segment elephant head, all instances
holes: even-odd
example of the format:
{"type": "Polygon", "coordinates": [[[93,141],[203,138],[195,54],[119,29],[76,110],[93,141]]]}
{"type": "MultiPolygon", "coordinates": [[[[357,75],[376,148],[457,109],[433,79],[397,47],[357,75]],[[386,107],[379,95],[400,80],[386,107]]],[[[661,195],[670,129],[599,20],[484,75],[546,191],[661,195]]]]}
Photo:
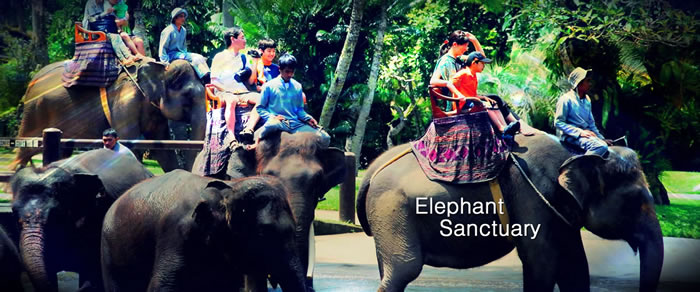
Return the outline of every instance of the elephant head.
{"type": "Polygon", "coordinates": [[[203,85],[191,65],[186,60],[177,60],[168,65],[167,69],[164,74],[166,93],[165,98],[160,100],[159,107],[164,116],[170,120],[186,122],[190,123],[192,127],[192,135],[197,137],[199,140],[203,139],[206,119],[205,116],[205,90],[203,85]]]}
{"type": "Polygon", "coordinates": [[[229,169],[228,174],[232,177],[238,177],[256,174],[270,175],[279,178],[289,190],[288,197],[294,217],[297,223],[295,237],[304,269],[308,269],[309,231],[314,219],[314,211],[319,200],[333,187],[342,182],[346,172],[344,159],[344,152],[335,148],[324,148],[320,146],[320,139],[313,133],[300,133],[290,134],[286,132],[272,134],[262,140],[256,151],[255,158],[240,156],[229,161],[229,169]]]}
{"type": "Polygon", "coordinates": [[[271,177],[249,177],[227,182],[216,180],[209,182],[202,194],[202,198],[195,208],[192,215],[197,226],[207,228],[206,234],[211,234],[210,243],[218,246],[214,247],[227,257],[235,261],[234,265],[245,268],[245,272],[252,272],[269,275],[280,284],[284,291],[306,291],[304,272],[294,241],[295,222],[286,197],[286,189],[278,179],[271,177]]]}
{"type": "Polygon", "coordinates": [[[659,223],[654,208],[653,199],[636,153],[630,149],[622,147],[610,147],[607,159],[598,156],[588,155],[576,156],[568,159],[560,166],[558,180],[562,189],[575,201],[573,209],[582,225],[595,234],[604,238],[614,240],[621,239],[627,241],[635,252],[640,251],[640,291],[656,291],[663,262],[664,253],[663,240],[659,223]]]}
{"type": "Polygon", "coordinates": [[[55,249],[64,244],[66,238],[76,235],[76,230],[83,228],[95,221],[91,218],[94,214],[95,206],[101,203],[97,201],[105,199],[103,195],[104,187],[99,177],[91,173],[74,173],[61,167],[52,166],[42,169],[22,168],[14,175],[10,182],[13,194],[12,211],[19,220],[21,231],[19,244],[21,256],[34,286],[39,291],[56,290],[56,263],[47,262],[45,256],[50,249],[55,249]]]}

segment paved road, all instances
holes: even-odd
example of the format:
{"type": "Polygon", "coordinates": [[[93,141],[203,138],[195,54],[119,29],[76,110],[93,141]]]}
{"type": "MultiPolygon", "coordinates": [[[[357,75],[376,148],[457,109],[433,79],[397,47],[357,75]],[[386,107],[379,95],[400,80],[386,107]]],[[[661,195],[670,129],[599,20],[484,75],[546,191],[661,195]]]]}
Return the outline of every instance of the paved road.
{"type": "MultiPolygon", "coordinates": [[[[315,291],[376,291],[379,281],[373,239],[361,233],[321,236],[317,236],[316,246],[318,262],[315,273],[315,291]]],[[[407,287],[408,291],[522,291],[522,269],[516,251],[514,251],[502,258],[483,267],[466,270],[458,270],[425,266],[419,278],[407,287]]],[[[639,260],[625,242],[605,240],[583,230],[582,234],[591,273],[591,291],[638,291],[639,260]]],[[[665,248],[665,256],[659,291],[700,291],[700,240],[673,238],[664,238],[665,248]]]]}

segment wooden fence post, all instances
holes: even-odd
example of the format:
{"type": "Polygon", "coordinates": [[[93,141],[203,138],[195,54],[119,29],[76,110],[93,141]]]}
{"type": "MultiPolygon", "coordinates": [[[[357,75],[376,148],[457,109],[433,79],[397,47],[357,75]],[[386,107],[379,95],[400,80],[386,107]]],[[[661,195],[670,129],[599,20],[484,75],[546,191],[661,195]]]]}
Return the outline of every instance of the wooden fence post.
{"type": "Polygon", "coordinates": [[[355,164],[356,162],[354,153],[350,152],[345,152],[346,175],[344,181],[340,186],[339,199],[339,221],[355,223],[355,187],[356,169],[355,164]]]}
{"type": "Polygon", "coordinates": [[[43,150],[43,166],[46,166],[55,161],[59,160],[60,156],[60,144],[62,135],[62,131],[58,129],[54,128],[48,128],[43,130],[43,145],[42,143],[43,150]]]}

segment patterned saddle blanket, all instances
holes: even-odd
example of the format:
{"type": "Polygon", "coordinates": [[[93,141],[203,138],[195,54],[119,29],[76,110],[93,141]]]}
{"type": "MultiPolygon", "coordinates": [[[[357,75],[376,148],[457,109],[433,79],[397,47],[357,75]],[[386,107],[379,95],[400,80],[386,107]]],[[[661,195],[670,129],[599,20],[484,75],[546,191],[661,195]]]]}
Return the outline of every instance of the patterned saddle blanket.
{"type": "Polygon", "coordinates": [[[483,182],[491,180],[499,174],[506,162],[509,149],[506,143],[495,135],[490,120],[486,111],[472,113],[440,118],[434,118],[423,137],[416,141],[410,143],[413,153],[426,176],[432,180],[458,184],[483,182]]]}
{"type": "Polygon", "coordinates": [[[64,71],[62,76],[63,86],[67,88],[76,85],[102,87],[109,87],[117,78],[120,70],[118,61],[110,42],[85,42],[85,43],[75,43],[75,53],[73,58],[64,62],[64,71]]]}

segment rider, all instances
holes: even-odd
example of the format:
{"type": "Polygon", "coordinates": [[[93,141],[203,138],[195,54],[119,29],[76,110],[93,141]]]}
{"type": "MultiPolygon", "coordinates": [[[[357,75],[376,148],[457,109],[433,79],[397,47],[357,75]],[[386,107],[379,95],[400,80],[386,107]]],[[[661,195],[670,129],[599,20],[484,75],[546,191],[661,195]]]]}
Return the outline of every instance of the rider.
{"type": "Polygon", "coordinates": [[[260,140],[275,131],[285,131],[290,133],[303,132],[315,132],[321,139],[321,147],[327,147],[330,142],[330,136],[318,126],[317,122],[310,114],[306,113],[303,107],[302,86],[293,78],[297,64],[296,58],[292,55],[286,54],[279,59],[280,71],[280,76],[265,83],[262,89],[261,100],[257,108],[258,112],[265,122],[263,126],[255,132],[256,139],[254,145],[249,145],[248,149],[254,149],[258,145],[260,140]]]}
{"type": "Polygon", "coordinates": [[[199,54],[188,52],[186,45],[186,39],[187,31],[184,26],[187,15],[187,10],[177,7],[171,13],[171,24],[164,28],[161,33],[158,53],[161,62],[168,63],[178,59],[183,59],[190,62],[201,80],[208,84],[208,76],[210,72],[206,62],[206,58],[199,54]]]}

